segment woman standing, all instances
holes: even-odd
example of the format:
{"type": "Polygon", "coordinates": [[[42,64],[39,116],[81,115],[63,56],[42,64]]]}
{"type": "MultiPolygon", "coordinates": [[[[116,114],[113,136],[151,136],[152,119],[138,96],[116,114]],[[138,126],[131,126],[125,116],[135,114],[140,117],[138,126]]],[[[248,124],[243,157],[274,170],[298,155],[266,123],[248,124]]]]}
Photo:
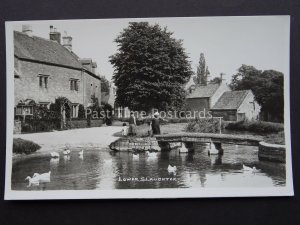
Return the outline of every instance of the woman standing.
{"type": "Polygon", "coordinates": [[[136,119],[133,112],[130,113],[129,124],[128,135],[131,136],[135,136],[136,134],[136,119]]]}
{"type": "Polygon", "coordinates": [[[160,131],[159,113],[157,112],[154,113],[154,119],[153,117],[151,125],[152,127],[152,133],[153,135],[162,133],[160,131]]]}

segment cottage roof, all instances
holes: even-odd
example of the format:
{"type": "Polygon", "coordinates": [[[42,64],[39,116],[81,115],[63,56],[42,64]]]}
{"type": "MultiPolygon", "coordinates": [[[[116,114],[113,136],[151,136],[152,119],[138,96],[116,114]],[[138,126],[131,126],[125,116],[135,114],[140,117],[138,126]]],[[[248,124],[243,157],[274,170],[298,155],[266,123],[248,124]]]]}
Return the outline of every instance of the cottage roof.
{"type": "Polygon", "coordinates": [[[221,85],[213,83],[212,84],[202,85],[197,85],[192,93],[187,96],[187,98],[203,98],[212,97],[219,87],[221,85]]]}
{"type": "Polygon", "coordinates": [[[234,110],[238,109],[244,100],[247,95],[250,91],[251,90],[242,90],[238,91],[228,91],[223,93],[223,94],[218,100],[211,110],[234,110]]]}
{"type": "Polygon", "coordinates": [[[30,37],[22,32],[14,31],[14,53],[17,57],[25,59],[34,60],[49,63],[77,68],[79,69],[83,67],[82,66],[77,57],[73,52],[71,52],[60,44],[55,41],[50,40],[35,36],[30,37]]]}

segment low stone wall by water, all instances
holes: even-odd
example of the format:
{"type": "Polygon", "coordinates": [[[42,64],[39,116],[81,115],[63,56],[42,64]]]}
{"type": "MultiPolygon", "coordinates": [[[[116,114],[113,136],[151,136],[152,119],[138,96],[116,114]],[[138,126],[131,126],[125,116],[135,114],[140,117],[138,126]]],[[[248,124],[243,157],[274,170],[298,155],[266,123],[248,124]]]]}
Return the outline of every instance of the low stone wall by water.
{"type": "Polygon", "coordinates": [[[156,138],[152,137],[144,137],[146,138],[138,137],[123,137],[125,138],[121,138],[111,143],[109,146],[111,150],[120,151],[160,151],[161,149],[159,146],[157,141],[156,138]]]}
{"type": "Polygon", "coordinates": [[[286,152],[285,145],[271,144],[264,142],[260,142],[259,145],[259,149],[258,154],[259,160],[281,162],[285,163],[286,159],[286,152]]]}

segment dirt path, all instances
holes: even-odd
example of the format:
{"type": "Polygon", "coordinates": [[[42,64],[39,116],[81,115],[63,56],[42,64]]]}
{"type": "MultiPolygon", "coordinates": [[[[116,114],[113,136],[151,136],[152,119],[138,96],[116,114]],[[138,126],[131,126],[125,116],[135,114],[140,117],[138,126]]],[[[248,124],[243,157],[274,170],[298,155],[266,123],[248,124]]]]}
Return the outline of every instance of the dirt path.
{"type": "Polygon", "coordinates": [[[63,149],[67,146],[72,147],[95,147],[99,148],[104,147],[108,147],[109,144],[119,138],[118,137],[114,137],[113,134],[120,131],[123,128],[116,126],[102,126],[104,127],[87,128],[81,129],[77,129],[62,131],[47,132],[43,133],[22,134],[14,135],[14,138],[21,138],[27,140],[33,141],[41,146],[41,149],[37,152],[43,153],[53,151],[58,151],[63,149]]]}

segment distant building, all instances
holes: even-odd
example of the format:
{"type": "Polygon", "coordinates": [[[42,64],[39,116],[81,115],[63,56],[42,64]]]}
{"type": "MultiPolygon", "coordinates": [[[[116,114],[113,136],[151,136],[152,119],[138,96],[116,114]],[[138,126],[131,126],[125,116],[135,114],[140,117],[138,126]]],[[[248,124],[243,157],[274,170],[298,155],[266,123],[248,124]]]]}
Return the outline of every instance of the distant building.
{"type": "Polygon", "coordinates": [[[16,115],[32,115],[33,109],[30,103],[32,102],[47,107],[54,102],[56,98],[61,96],[68,98],[71,102],[71,117],[78,117],[78,112],[79,104],[83,104],[85,107],[92,102],[92,98],[97,98],[101,103],[101,81],[96,71],[97,65],[90,59],[80,59],[72,50],[72,37],[66,34],[62,38],[61,44],[61,35],[52,25],[50,28],[49,39],[33,36],[31,27],[27,25],[22,27],[22,32],[14,31],[14,93],[15,109],[16,115]]]}
{"type": "Polygon", "coordinates": [[[231,90],[225,82],[221,82],[220,84],[216,83],[210,83],[206,85],[192,85],[188,90],[188,94],[186,99],[187,109],[188,110],[194,112],[199,111],[197,112],[204,111],[207,113],[218,100],[224,92],[229,91],[231,90]]]}
{"type": "Polygon", "coordinates": [[[251,90],[243,90],[239,91],[228,91],[223,93],[222,95],[211,109],[213,117],[222,117],[226,121],[233,121],[254,120],[258,120],[261,107],[255,100],[254,95],[251,90]]]}

